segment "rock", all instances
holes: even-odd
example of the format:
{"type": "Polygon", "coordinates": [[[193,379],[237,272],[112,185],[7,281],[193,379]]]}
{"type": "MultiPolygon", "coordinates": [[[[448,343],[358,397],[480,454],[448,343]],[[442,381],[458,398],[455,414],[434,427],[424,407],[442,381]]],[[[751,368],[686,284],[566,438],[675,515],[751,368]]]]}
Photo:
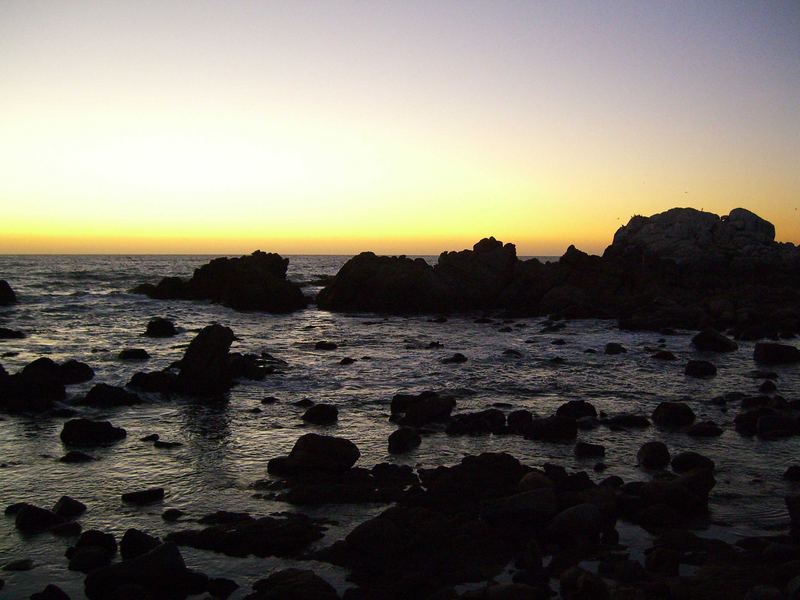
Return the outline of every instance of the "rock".
{"type": "Polygon", "coordinates": [[[145,334],[144,335],[148,337],[155,337],[159,338],[164,337],[172,337],[178,334],[174,323],[166,318],[156,317],[150,320],[147,325],[145,334]]]}
{"type": "Polygon", "coordinates": [[[26,337],[24,333],[20,331],[7,328],[3,327],[0,327],[0,340],[11,339],[23,339],[26,337]]]}
{"type": "Polygon", "coordinates": [[[113,426],[109,421],[94,421],[83,418],[69,420],[65,423],[61,432],[60,437],[63,443],[74,446],[84,446],[88,447],[105,445],[110,444],[125,438],[127,434],[125,429],[113,426]]]}
{"type": "Polygon", "coordinates": [[[228,369],[228,361],[229,349],[234,339],[233,331],[229,328],[215,324],[206,327],[193,339],[186,351],[180,363],[180,371],[176,381],[176,387],[181,391],[188,394],[203,397],[216,396],[228,390],[232,383],[232,378],[228,369]]]}
{"type": "Polygon", "coordinates": [[[646,416],[626,413],[615,415],[606,419],[605,422],[609,427],[616,428],[645,428],[650,426],[650,422],[646,416]]]}
{"type": "Polygon", "coordinates": [[[141,399],[134,393],[128,391],[123,388],[109,385],[104,383],[94,385],[83,399],[76,403],[77,404],[104,408],[135,405],[141,403],[141,399]]]}
{"type": "Polygon", "coordinates": [[[336,343],[329,341],[319,341],[315,343],[315,350],[321,350],[330,351],[335,350],[339,347],[336,343]]]}
{"type": "Polygon", "coordinates": [[[62,364],[60,368],[62,384],[68,385],[81,383],[89,381],[94,378],[95,373],[92,368],[87,364],[71,359],[62,364]]]}
{"type": "Polygon", "coordinates": [[[658,360],[667,361],[674,361],[678,359],[672,352],[665,350],[660,350],[651,355],[651,358],[658,360]]]}
{"type": "Polygon", "coordinates": [[[141,505],[149,504],[162,501],[165,494],[164,488],[151,488],[149,489],[125,493],[122,494],[122,501],[130,504],[141,505]]]}
{"type": "Polygon", "coordinates": [[[754,360],[759,363],[772,365],[785,364],[791,364],[800,362],[800,350],[793,346],[789,345],[774,343],[760,342],[755,345],[754,354],[754,360]]]}
{"type": "Polygon", "coordinates": [[[769,380],[765,380],[758,388],[761,393],[771,394],[777,392],[777,386],[773,381],[769,380]]]}
{"type": "Polygon", "coordinates": [[[452,356],[441,359],[440,362],[443,364],[460,364],[468,361],[467,357],[464,354],[456,352],[452,356]]]}
{"type": "Polygon", "coordinates": [[[294,513],[284,513],[279,516],[255,518],[245,515],[234,515],[234,519],[212,525],[204,529],[180,531],[168,534],[166,539],[177,544],[222,553],[229,556],[244,557],[250,555],[261,557],[274,556],[294,556],[313,542],[321,538],[323,529],[319,524],[305,515],[294,513]]]}
{"type": "Polygon", "coordinates": [[[233,580],[225,578],[213,578],[208,580],[207,590],[213,598],[218,598],[224,600],[234,593],[240,586],[233,580]]]}
{"type": "Polygon", "coordinates": [[[800,431],[800,423],[794,418],[788,415],[772,414],[767,414],[758,418],[756,426],[756,433],[760,438],[771,440],[797,435],[800,431]]]}
{"type": "Polygon", "coordinates": [[[353,364],[357,360],[350,357],[343,357],[339,362],[339,364],[345,366],[353,364]]]}
{"type": "Polygon", "coordinates": [[[464,413],[453,415],[450,420],[446,429],[447,435],[476,435],[493,433],[498,434],[505,432],[506,424],[506,416],[502,411],[496,408],[490,408],[485,410],[469,413],[464,413]]]}
{"type": "Polygon", "coordinates": [[[253,584],[254,593],[246,596],[244,600],[338,600],[339,596],[331,585],[312,571],[293,568],[289,568],[272,573],[268,578],[260,580],[253,584]]]}
{"type": "Polygon", "coordinates": [[[717,437],[722,435],[723,431],[717,424],[712,421],[703,421],[692,425],[687,431],[687,435],[694,437],[717,437]]]}
{"type": "Polygon", "coordinates": [[[60,462],[69,463],[82,463],[94,461],[96,459],[92,456],[79,451],[71,450],[59,459],[60,462]]]}
{"type": "Polygon", "coordinates": [[[66,519],[52,511],[47,510],[30,504],[25,503],[20,506],[16,512],[15,521],[15,527],[22,532],[28,534],[44,532],[64,523],[66,519]]]}
{"type": "Polygon", "coordinates": [[[356,445],[347,439],[310,433],[304,435],[299,438],[288,456],[276,458],[269,461],[268,466],[268,472],[279,475],[291,475],[309,471],[334,472],[342,472],[352,467],[361,455],[356,445]]]}
{"type": "Polygon", "coordinates": [[[137,594],[129,597],[184,598],[190,594],[199,593],[203,589],[197,589],[197,578],[187,569],[177,546],[169,542],[158,546],[149,552],[138,557],[95,570],[89,573],[85,580],[85,592],[88,600],[115,600],[120,598],[123,590],[137,588],[137,594]]]}
{"type": "Polygon", "coordinates": [[[399,454],[408,452],[420,445],[421,441],[421,437],[415,428],[408,427],[401,427],[388,436],[388,451],[392,454],[399,454]]]}
{"type": "Polygon", "coordinates": [[[596,409],[591,403],[581,400],[573,400],[560,405],[555,414],[560,417],[565,417],[577,420],[584,417],[597,417],[597,413],[596,409]]]}
{"type": "Polygon", "coordinates": [[[150,358],[149,353],[145,349],[137,348],[129,348],[121,350],[117,357],[121,360],[146,360],[150,358]]]}
{"type": "Polygon", "coordinates": [[[0,280],[0,306],[9,306],[17,303],[17,297],[15,293],[6,280],[0,280]]]}
{"type": "Polygon", "coordinates": [[[686,451],[677,454],[672,458],[671,465],[672,469],[677,473],[683,473],[697,469],[707,469],[712,471],[716,468],[714,461],[698,453],[690,451],[686,451]]]}
{"type": "Polygon", "coordinates": [[[610,355],[615,355],[625,353],[627,353],[627,349],[622,345],[618,343],[612,342],[606,344],[604,350],[605,354],[610,355]]]}
{"type": "Polygon", "coordinates": [[[87,509],[85,504],[68,496],[62,496],[52,509],[54,513],[66,519],[74,518],[84,513],[87,509]]]}
{"type": "Polygon", "coordinates": [[[574,449],[575,456],[579,458],[593,458],[600,457],[605,455],[605,448],[601,445],[593,444],[582,442],[578,442],[574,449]]]}
{"type": "Polygon", "coordinates": [[[132,528],[126,531],[121,540],[119,546],[121,556],[123,560],[128,560],[145,554],[158,547],[161,543],[159,539],[136,529],[132,528]]]}
{"type": "Polygon", "coordinates": [[[155,372],[138,372],[134,374],[128,384],[128,387],[146,392],[153,393],[168,394],[177,391],[177,376],[169,371],[157,371],[155,372]]]}
{"type": "Polygon", "coordinates": [[[722,353],[734,351],[738,349],[738,344],[734,341],[714,329],[708,328],[702,330],[692,338],[692,343],[698,350],[702,351],[722,353]]]}
{"type": "Polygon", "coordinates": [[[30,596],[30,600],[70,600],[70,596],[57,586],[53,584],[48,584],[43,590],[43,591],[35,593],[30,596]]]}
{"type": "Polygon", "coordinates": [[[645,563],[645,567],[650,572],[669,577],[678,576],[681,556],[680,552],[667,547],[654,547],[647,555],[645,563]]]}
{"type": "Polygon", "coordinates": [[[637,460],[639,465],[648,469],[664,469],[670,462],[670,455],[666,445],[661,442],[655,441],[650,441],[641,446],[637,454],[637,460]]]}
{"type": "Polygon", "coordinates": [[[542,531],[545,527],[558,512],[558,500],[553,486],[529,490],[509,496],[485,501],[481,505],[480,512],[481,520],[503,530],[506,534],[516,538],[523,539],[542,531]]]}
{"type": "Polygon", "coordinates": [[[563,572],[560,578],[560,588],[562,600],[608,600],[610,597],[608,589],[602,578],[578,567],[571,567],[563,572]]]}
{"type": "Polygon", "coordinates": [[[559,540],[580,538],[594,540],[598,537],[605,527],[603,514],[596,505],[589,503],[583,503],[565,509],[557,514],[553,519],[549,527],[552,534],[559,540]]]}
{"type": "Polygon", "coordinates": [[[189,282],[176,277],[163,278],[157,285],[145,284],[134,289],[134,293],[142,293],[157,299],[209,300],[237,310],[286,313],[305,308],[307,301],[298,286],[285,278],[289,260],[273,253],[255,251],[250,255],[237,258],[217,258],[195,270],[189,282]]]}
{"type": "Polygon", "coordinates": [[[524,435],[526,431],[528,431],[532,425],[533,418],[531,412],[527,410],[521,409],[510,412],[507,417],[507,424],[508,428],[511,433],[520,434],[524,435]]]}
{"type": "Polygon", "coordinates": [[[178,520],[182,515],[183,517],[184,512],[178,509],[170,508],[165,510],[162,514],[162,519],[168,522],[173,522],[178,520]]]}
{"type": "Polygon", "coordinates": [[[3,564],[3,570],[11,572],[18,572],[29,571],[34,568],[34,562],[30,559],[20,559],[16,560],[3,564]]]}
{"type": "Polygon", "coordinates": [[[662,402],[657,406],[652,415],[652,419],[655,424],[662,427],[671,428],[678,428],[691,425],[695,420],[695,414],[689,406],[681,402],[662,402]]]}
{"type": "Polygon", "coordinates": [[[450,397],[441,396],[435,392],[426,391],[418,395],[398,394],[393,397],[391,405],[392,416],[404,415],[398,421],[400,425],[415,427],[419,427],[432,422],[445,421],[449,418],[453,409],[456,405],[456,401],[450,397]]]}
{"type": "Polygon", "coordinates": [[[61,378],[60,368],[50,359],[45,358],[35,361],[16,374],[8,375],[4,370],[0,370],[0,410],[11,412],[40,412],[51,409],[54,402],[63,401],[66,397],[66,391],[61,378]]]}
{"type": "Polygon", "coordinates": [[[790,465],[783,474],[783,478],[789,481],[797,482],[800,481],[800,465],[790,465]]]}
{"type": "Polygon", "coordinates": [[[535,440],[548,441],[568,441],[577,438],[577,428],[576,421],[572,418],[557,415],[552,417],[533,419],[524,437],[535,440]]]}
{"type": "Polygon", "coordinates": [[[686,366],[684,372],[687,376],[696,377],[710,377],[716,375],[717,371],[716,367],[711,363],[707,361],[697,360],[690,360],[686,366]]]}
{"type": "Polygon", "coordinates": [[[302,420],[313,424],[322,425],[331,424],[336,422],[338,418],[338,410],[336,406],[322,403],[309,407],[302,416],[302,420]]]}

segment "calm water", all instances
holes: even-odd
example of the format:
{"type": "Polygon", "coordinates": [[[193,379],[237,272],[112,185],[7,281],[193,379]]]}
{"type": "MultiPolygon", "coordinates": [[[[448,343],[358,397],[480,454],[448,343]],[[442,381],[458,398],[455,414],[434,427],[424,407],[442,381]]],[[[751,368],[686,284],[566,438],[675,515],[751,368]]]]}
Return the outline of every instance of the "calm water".
{"type": "MultiPolygon", "coordinates": [[[[534,467],[550,461],[591,472],[593,462],[574,459],[571,444],[539,443],[512,436],[448,437],[442,433],[426,437],[418,450],[398,459],[387,454],[386,439],[395,427],[387,421],[391,396],[401,390],[458,389],[465,393],[456,410],[475,410],[502,401],[546,416],[567,399],[586,399],[609,414],[630,411],[648,414],[663,400],[686,399],[701,419],[713,419],[726,429],[721,437],[702,441],[654,429],[619,434],[602,427],[579,435],[582,440],[606,445],[607,472],[629,480],[649,477],[636,468],[636,450],[645,440],[663,439],[673,453],[690,448],[716,460],[718,484],[712,493],[712,522],[701,535],[735,539],[739,536],[780,531],[789,527],[782,495],[800,490],[780,477],[800,451],[798,439],[767,442],[740,437],[731,427],[735,409],[725,413],[709,400],[728,391],[756,392],[757,382],[745,375],[754,368],[750,342],[731,354],[705,357],[691,348],[689,331],[666,338],[666,347],[681,359],[670,364],[652,360],[645,348],[657,346],[659,334],[620,332],[608,321],[574,321],[558,334],[540,334],[540,319],[516,320],[510,333],[499,332],[500,323],[476,325],[472,317],[454,318],[443,324],[429,323],[426,318],[334,314],[312,308],[289,316],[242,313],[208,303],[152,300],[126,292],[135,284],[168,275],[186,275],[210,258],[203,256],[1,256],[0,273],[19,294],[19,306],[0,309],[0,325],[26,331],[27,339],[0,341],[0,361],[10,373],[41,356],[87,361],[96,371],[95,381],[67,389],[75,397],[97,382],[123,385],[135,371],[161,369],[180,357],[186,344],[200,328],[214,321],[230,326],[236,334],[235,351],[268,352],[290,363],[285,373],[235,386],[226,405],[205,406],[187,401],[157,402],[109,411],[80,408],[84,415],[108,419],[129,431],[126,441],[91,452],[101,460],[80,466],[56,462],[65,451],[58,437],[64,418],[7,416],[0,423],[0,505],[25,501],[49,507],[64,493],[88,504],[82,527],[114,532],[118,539],[127,528],[136,527],[158,536],[190,525],[165,523],[160,516],[165,507],[178,507],[194,518],[221,508],[261,515],[295,508],[276,502],[253,498],[252,482],[265,477],[267,459],[287,452],[302,432],[317,431],[347,437],[360,447],[363,467],[385,460],[422,466],[456,463],[463,454],[505,450],[534,467]],[[339,406],[339,424],[329,427],[302,426],[302,410],[289,404],[305,397],[339,406]],[[139,509],[121,505],[120,493],[158,485],[168,490],[164,504],[139,509]],[[177,337],[159,340],[142,337],[147,321],[155,315],[173,319],[182,331],[177,337]],[[689,358],[710,358],[720,370],[710,381],[685,378],[682,367],[689,358]],[[152,357],[146,364],[120,362],[114,357],[122,347],[145,347],[152,357]],[[153,432],[184,446],[160,451],[138,439],[153,432]],[[630,352],[606,357],[601,350],[608,341],[622,342],[630,352]],[[463,365],[441,365],[438,359],[457,351],[469,356],[463,365]],[[315,351],[314,342],[325,339],[340,344],[334,352],[315,351]],[[280,398],[278,404],[262,406],[259,400],[268,395],[280,398]],[[337,363],[346,355],[360,360],[346,367],[337,363]],[[430,341],[441,341],[444,349],[423,349],[430,341]],[[510,347],[523,353],[520,358],[502,355],[510,347]],[[549,363],[554,355],[567,359],[563,365],[549,363]],[[567,341],[562,347],[550,344],[557,337],[567,341]],[[587,347],[601,351],[585,355],[587,347]]],[[[74,598],[82,598],[83,575],[69,571],[63,554],[70,542],[47,534],[23,538],[8,517],[0,520],[0,563],[30,557],[37,564],[31,572],[0,574],[7,582],[0,599],[22,598],[52,582],[61,586],[74,598]]],[[[186,562],[211,576],[230,576],[241,585],[234,599],[248,594],[252,582],[290,563],[315,569],[341,590],[346,586],[344,571],[329,565],[272,559],[236,559],[183,547],[186,562]]],[[[325,546],[385,506],[361,505],[303,510],[338,521],[318,544],[325,546]]],[[[289,278],[301,282],[336,272],[348,257],[291,256],[289,278]]],[[[793,400],[800,385],[800,368],[777,369],[779,393],[793,400]]],[[[633,526],[622,526],[623,539],[641,547],[648,536],[633,526]]]]}

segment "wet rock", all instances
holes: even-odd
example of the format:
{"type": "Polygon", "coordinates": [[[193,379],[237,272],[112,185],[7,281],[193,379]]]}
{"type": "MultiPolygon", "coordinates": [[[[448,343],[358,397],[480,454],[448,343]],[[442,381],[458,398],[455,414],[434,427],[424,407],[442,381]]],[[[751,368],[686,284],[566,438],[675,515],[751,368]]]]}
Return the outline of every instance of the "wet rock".
{"type": "Polygon", "coordinates": [[[94,376],[94,370],[86,364],[75,360],[69,360],[60,365],[56,363],[51,359],[46,357],[42,357],[32,362],[24,367],[21,373],[22,377],[31,381],[50,382],[53,384],[70,385],[85,382],[91,380],[94,376]]]}
{"type": "Polygon", "coordinates": [[[184,445],[179,442],[172,442],[160,440],[156,440],[153,445],[157,449],[170,449],[180,447],[184,445]]]}
{"type": "Polygon", "coordinates": [[[504,531],[504,534],[521,540],[542,532],[545,527],[558,512],[558,499],[552,486],[528,490],[509,496],[487,500],[481,504],[480,513],[481,520],[504,531]]]}
{"type": "Polygon", "coordinates": [[[177,391],[177,375],[168,371],[156,371],[154,372],[138,372],[134,374],[128,384],[128,387],[146,392],[153,393],[168,394],[177,391]]]}
{"type": "Polygon", "coordinates": [[[790,465],[786,470],[783,475],[783,479],[790,481],[796,482],[800,481],[800,465],[790,465]]]}
{"type": "Polygon", "coordinates": [[[181,518],[180,517],[184,515],[184,512],[178,509],[170,508],[165,510],[162,514],[162,519],[168,522],[174,522],[181,518]]]}
{"type": "Polygon", "coordinates": [[[711,363],[707,361],[697,360],[690,360],[687,364],[684,371],[685,375],[692,377],[696,377],[700,378],[705,377],[710,377],[716,375],[717,371],[716,367],[711,363]]]}
{"type": "Polygon", "coordinates": [[[576,420],[585,417],[597,417],[597,413],[596,409],[591,403],[581,400],[572,400],[561,405],[556,411],[556,415],[560,417],[565,417],[576,420]]]}
{"type": "Polygon", "coordinates": [[[656,441],[651,441],[643,444],[637,453],[637,460],[639,465],[648,469],[664,469],[670,462],[670,455],[668,449],[664,443],[656,441]]]}
{"type": "Polygon", "coordinates": [[[465,413],[453,415],[450,420],[446,429],[447,435],[476,435],[494,433],[498,434],[505,432],[506,424],[506,416],[502,411],[496,408],[488,409],[471,413],[465,413]]]}
{"type": "Polygon", "coordinates": [[[148,322],[145,333],[145,336],[150,337],[162,338],[163,337],[172,337],[178,334],[174,323],[170,320],[160,317],[154,317],[148,322]]]}
{"type": "Polygon", "coordinates": [[[85,592],[88,600],[118,600],[126,589],[129,595],[134,588],[137,592],[128,598],[184,598],[191,594],[200,593],[205,585],[205,578],[199,578],[187,568],[177,547],[173,544],[165,543],[141,556],[92,571],[85,579],[85,592]]]}
{"type": "Polygon", "coordinates": [[[678,428],[691,425],[695,420],[695,415],[691,408],[686,404],[681,402],[662,402],[657,406],[652,415],[652,419],[655,424],[661,427],[672,428],[678,428]]]}
{"type": "Polygon", "coordinates": [[[723,430],[717,424],[712,421],[704,421],[693,424],[687,431],[687,435],[694,437],[717,437],[723,434],[723,430]]]}
{"type": "Polygon", "coordinates": [[[653,359],[665,361],[674,361],[678,359],[672,352],[665,350],[660,350],[651,355],[653,359]]]}
{"type": "Polygon", "coordinates": [[[78,405],[91,406],[103,408],[135,405],[141,403],[141,399],[134,393],[128,391],[121,387],[100,383],[92,387],[83,399],[77,402],[78,405]]]}
{"type": "Polygon", "coordinates": [[[71,450],[59,459],[60,462],[69,463],[82,463],[94,461],[95,459],[94,457],[85,453],[79,451],[71,450]]]}
{"type": "Polygon", "coordinates": [[[62,496],[53,507],[53,512],[58,515],[64,518],[74,518],[84,513],[87,509],[85,504],[68,496],[62,496]]]}
{"type": "Polygon", "coordinates": [[[0,306],[9,306],[17,303],[17,297],[15,293],[6,280],[0,280],[0,306]]]}
{"type": "Polygon", "coordinates": [[[269,517],[255,518],[247,516],[234,521],[216,524],[204,529],[175,532],[167,535],[167,541],[199,549],[210,550],[232,556],[242,557],[252,555],[260,557],[275,556],[291,556],[297,554],[313,542],[321,538],[323,529],[319,524],[305,515],[293,513],[285,513],[278,517],[269,517]]]}
{"type": "Polygon", "coordinates": [[[447,420],[456,404],[455,398],[440,396],[437,392],[426,391],[418,395],[404,394],[398,394],[393,397],[391,405],[392,415],[397,417],[400,425],[415,427],[419,427],[432,422],[443,421],[447,420]]]}
{"type": "Polygon", "coordinates": [[[621,344],[613,342],[610,342],[605,345],[604,353],[608,355],[616,355],[618,354],[627,353],[627,349],[621,344]]]}
{"type": "Polygon", "coordinates": [[[312,571],[293,568],[273,572],[268,578],[260,580],[253,584],[254,593],[246,596],[244,600],[338,600],[339,596],[331,585],[312,571]]]}
{"type": "Polygon", "coordinates": [[[797,419],[787,415],[775,414],[767,414],[758,418],[756,426],[756,433],[760,438],[770,440],[797,435],[800,431],[800,424],[797,419]]]}
{"type": "Polygon", "coordinates": [[[551,534],[563,542],[566,539],[579,539],[596,540],[605,527],[604,516],[600,510],[595,504],[583,503],[565,509],[555,516],[549,527],[551,534]]]}
{"type": "Polygon", "coordinates": [[[715,465],[714,461],[696,452],[690,451],[686,451],[677,454],[672,458],[671,465],[672,469],[677,473],[683,473],[697,469],[702,469],[715,470],[715,465]]]}
{"type": "Polygon", "coordinates": [[[330,351],[338,349],[338,344],[330,341],[326,341],[322,340],[324,341],[319,341],[315,343],[315,350],[321,350],[330,351]]]}
{"type": "Polygon", "coordinates": [[[650,421],[643,415],[623,413],[624,414],[615,415],[606,419],[604,421],[609,427],[616,428],[646,428],[650,426],[650,421]]]}
{"type": "Polygon", "coordinates": [[[66,385],[76,384],[89,381],[94,378],[95,374],[93,370],[88,364],[72,359],[63,363],[60,368],[62,382],[66,385]]]}
{"type": "Polygon", "coordinates": [[[702,330],[692,338],[692,343],[698,350],[703,351],[722,353],[734,351],[738,349],[738,344],[734,341],[714,329],[708,328],[702,330]]]}
{"type": "Polygon", "coordinates": [[[0,340],[9,339],[23,339],[26,337],[24,333],[20,331],[7,328],[3,327],[0,327],[0,340]]]}
{"type": "Polygon", "coordinates": [[[83,418],[69,420],[65,423],[61,432],[60,438],[64,444],[75,446],[84,446],[88,447],[106,445],[111,444],[125,438],[127,434],[125,429],[113,426],[109,421],[95,421],[83,418]]]}
{"type": "Polygon", "coordinates": [[[388,436],[388,451],[392,454],[400,454],[408,452],[420,445],[421,441],[421,437],[416,429],[409,427],[401,427],[388,436]]]}
{"type": "Polygon", "coordinates": [[[608,589],[602,578],[589,572],[577,567],[571,567],[563,572],[560,578],[560,585],[561,597],[565,600],[607,600],[610,596],[608,589]]]}
{"type": "Polygon", "coordinates": [[[217,598],[224,600],[233,594],[240,586],[233,580],[225,578],[212,578],[208,580],[207,587],[207,591],[213,598],[217,598]]]}
{"type": "Polygon", "coordinates": [[[456,352],[452,356],[441,359],[441,364],[460,364],[468,361],[467,357],[464,354],[456,352]]]}
{"type": "Polygon", "coordinates": [[[268,464],[268,472],[282,476],[297,474],[309,471],[336,472],[342,472],[352,467],[361,455],[358,449],[350,440],[342,438],[309,433],[302,436],[298,439],[288,456],[271,459],[268,464]]]}
{"type": "Polygon", "coordinates": [[[350,357],[343,357],[339,362],[339,364],[345,366],[353,364],[357,360],[350,357]]]}
{"type": "Polygon", "coordinates": [[[605,455],[605,448],[601,445],[582,442],[578,442],[574,449],[575,456],[579,458],[593,458],[600,457],[605,455]]]}
{"type": "Polygon", "coordinates": [[[31,571],[34,567],[34,562],[30,559],[17,559],[4,564],[3,569],[4,571],[15,572],[31,571]]]}
{"type": "Polygon", "coordinates": [[[191,342],[180,362],[180,371],[175,385],[180,391],[192,395],[204,397],[216,396],[228,390],[232,383],[232,378],[228,368],[229,349],[234,339],[233,331],[229,328],[217,324],[206,326],[191,342]]]}
{"type": "Polygon", "coordinates": [[[323,425],[335,423],[338,418],[338,410],[336,406],[328,404],[320,403],[308,408],[302,416],[302,420],[312,424],[323,425]]]}
{"type": "Polygon", "coordinates": [[[109,564],[117,552],[117,543],[113,535],[96,530],[89,530],[82,533],[74,546],[67,549],[66,556],[69,560],[69,569],[86,573],[96,570],[109,564]]]}
{"type": "Polygon", "coordinates": [[[195,270],[191,279],[186,281],[176,277],[164,277],[157,285],[147,284],[137,286],[133,291],[158,299],[208,300],[242,311],[261,311],[279,313],[286,313],[305,308],[307,301],[298,286],[285,278],[289,260],[273,253],[266,253],[259,250],[249,255],[236,258],[217,258],[195,270]]]}
{"type": "Polygon", "coordinates": [[[507,424],[508,428],[511,433],[520,434],[524,435],[525,432],[529,430],[532,424],[533,417],[530,411],[524,409],[520,409],[510,412],[507,416],[507,424]]]}
{"type": "Polygon", "coordinates": [[[775,383],[770,380],[766,380],[758,388],[761,393],[771,394],[777,391],[777,387],[775,383]]]}
{"type": "Polygon", "coordinates": [[[755,345],[754,354],[754,360],[759,363],[776,365],[781,364],[791,364],[800,362],[800,350],[793,346],[789,345],[774,343],[760,342],[755,345]]]}
{"type": "Polygon", "coordinates": [[[128,560],[145,554],[158,547],[161,543],[159,539],[137,529],[131,528],[126,531],[121,540],[119,546],[120,553],[123,560],[128,560]]]}
{"type": "Polygon", "coordinates": [[[122,501],[130,504],[141,505],[149,504],[162,501],[164,498],[165,492],[163,488],[150,488],[148,489],[125,493],[121,494],[122,501]]]}
{"type": "Polygon", "coordinates": [[[53,584],[48,584],[43,590],[43,591],[35,593],[30,596],[30,600],[70,600],[70,596],[57,586],[53,584]]]}
{"type": "Polygon", "coordinates": [[[40,412],[51,409],[54,403],[66,399],[66,391],[60,375],[60,369],[49,359],[40,359],[32,363],[33,369],[30,365],[14,375],[8,375],[4,370],[0,371],[0,411],[15,412],[40,412]]]}
{"type": "Polygon", "coordinates": [[[549,488],[554,486],[555,484],[546,474],[538,470],[533,470],[523,476],[519,483],[520,490],[525,491],[533,490],[543,488],[549,488]]]}
{"type": "Polygon", "coordinates": [[[129,348],[121,350],[117,357],[121,360],[146,360],[150,358],[149,353],[145,349],[137,348],[129,348]]]}
{"type": "Polygon", "coordinates": [[[314,405],[313,401],[307,398],[304,398],[296,402],[291,403],[295,406],[303,408],[306,408],[314,405]]]}

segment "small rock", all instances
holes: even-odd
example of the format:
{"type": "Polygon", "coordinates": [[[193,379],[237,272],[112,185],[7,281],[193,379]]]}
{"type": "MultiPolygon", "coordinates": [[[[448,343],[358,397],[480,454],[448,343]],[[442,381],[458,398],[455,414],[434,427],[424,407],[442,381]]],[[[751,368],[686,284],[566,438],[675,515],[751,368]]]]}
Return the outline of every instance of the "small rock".
{"type": "Polygon", "coordinates": [[[701,378],[714,376],[717,372],[717,368],[710,362],[701,360],[690,360],[687,364],[684,371],[685,375],[692,377],[696,377],[701,378]]]}
{"type": "Polygon", "coordinates": [[[135,348],[133,349],[129,348],[127,349],[123,349],[118,355],[119,360],[146,360],[150,358],[149,353],[145,349],[135,348]]]}
{"type": "Polygon", "coordinates": [[[641,446],[637,454],[637,460],[639,465],[647,469],[663,469],[670,463],[670,455],[668,449],[664,443],[657,441],[650,441],[641,446]]]}
{"type": "Polygon", "coordinates": [[[145,336],[150,337],[172,337],[176,335],[177,331],[175,325],[172,321],[165,318],[155,317],[148,322],[146,329],[145,336]]]}
{"type": "Polygon", "coordinates": [[[315,345],[315,350],[324,350],[328,351],[335,350],[339,347],[336,343],[328,341],[318,341],[315,345]]]}
{"type": "Polygon", "coordinates": [[[122,501],[128,503],[138,505],[143,505],[162,501],[165,494],[164,488],[151,488],[149,489],[126,493],[122,494],[122,501]]]}
{"type": "Polygon", "coordinates": [[[336,406],[322,403],[309,407],[302,416],[302,420],[313,424],[322,425],[335,423],[338,418],[338,410],[336,406]]]}

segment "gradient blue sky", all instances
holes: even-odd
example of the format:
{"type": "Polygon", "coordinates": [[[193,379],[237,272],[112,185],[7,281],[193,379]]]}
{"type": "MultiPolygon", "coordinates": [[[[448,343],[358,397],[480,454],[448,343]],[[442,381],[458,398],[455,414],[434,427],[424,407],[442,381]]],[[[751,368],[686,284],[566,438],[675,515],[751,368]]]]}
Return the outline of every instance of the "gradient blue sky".
{"type": "Polygon", "coordinates": [[[0,252],[243,252],[257,247],[284,252],[431,252],[466,246],[488,234],[516,243],[524,254],[559,254],[570,243],[598,253],[632,213],[649,214],[675,206],[692,206],[721,213],[742,205],[775,222],[781,240],[800,242],[800,2],[238,2],[82,2],[5,0],[0,11],[0,252]]]}

